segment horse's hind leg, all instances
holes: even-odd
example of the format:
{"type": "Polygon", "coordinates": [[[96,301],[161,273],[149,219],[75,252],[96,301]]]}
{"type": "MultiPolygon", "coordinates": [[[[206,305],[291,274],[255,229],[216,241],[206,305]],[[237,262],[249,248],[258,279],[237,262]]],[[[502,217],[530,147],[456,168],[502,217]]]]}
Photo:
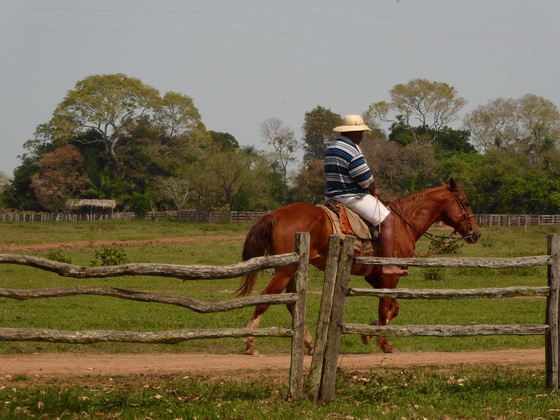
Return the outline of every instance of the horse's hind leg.
{"type": "MultiPolygon", "coordinates": [[[[313,355],[314,351],[314,342],[312,337],[304,323],[304,344],[307,349],[307,351],[309,355],[313,355]]],[[[295,287],[295,282],[290,282],[287,288],[287,292],[291,293],[295,293],[296,292],[295,287]]],[[[293,319],[293,315],[294,305],[292,304],[288,305],[287,306],[287,310],[288,309],[293,319]]]]}
{"type": "MultiPolygon", "coordinates": [[[[258,328],[261,318],[266,310],[268,309],[269,305],[257,305],[252,317],[247,327],[250,328],[258,328]]],[[[256,348],[254,341],[254,337],[248,337],[244,340],[246,347],[245,354],[257,356],[261,354],[259,352],[256,348]]]]}
{"type": "MultiPolygon", "coordinates": [[[[260,295],[273,294],[279,294],[291,284],[295,271],[293,267],[283,267],[281,268],[277,268],[273,277],[269,284],[260,295]]],[[[247,328],[258,328],[261,318],[269,307],[269,305],[263,305],[257,305],[247,328]]],[[[253,355],[258,356],[260,354],[256,347],[254,337],[245,338],[246,349],[245,353],[248,355],[253,355]]]]}

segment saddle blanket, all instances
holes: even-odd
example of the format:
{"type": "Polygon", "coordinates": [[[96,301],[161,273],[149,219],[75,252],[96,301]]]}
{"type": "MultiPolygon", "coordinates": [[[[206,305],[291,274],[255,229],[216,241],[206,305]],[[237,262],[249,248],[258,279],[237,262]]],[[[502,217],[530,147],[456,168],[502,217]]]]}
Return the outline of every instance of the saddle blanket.
{"type": "Polygon", "coordinates": [[[378,229],[365,221],[357,214],[342,204],[330,199],[325,203],[318,206],[326,212],[331,221],[333,229],[333,234],[339,235],[342,242],[348,234],[357,238],[355,245],[355,252],[362,256],[371,256],[376,248],[378,237],[378,229]]]}

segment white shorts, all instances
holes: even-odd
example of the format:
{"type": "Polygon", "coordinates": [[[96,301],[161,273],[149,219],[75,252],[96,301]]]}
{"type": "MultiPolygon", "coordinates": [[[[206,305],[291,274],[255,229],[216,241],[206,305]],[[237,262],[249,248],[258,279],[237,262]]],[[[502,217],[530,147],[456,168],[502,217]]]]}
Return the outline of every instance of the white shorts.
{"type": "Polygon", "coordinates": [[[343,204],[377,227],[383,221],[390,213],[386,206],[381,203],[376,197],[370,194],[358,197],[333,197],[334,200],[343,204]]]}

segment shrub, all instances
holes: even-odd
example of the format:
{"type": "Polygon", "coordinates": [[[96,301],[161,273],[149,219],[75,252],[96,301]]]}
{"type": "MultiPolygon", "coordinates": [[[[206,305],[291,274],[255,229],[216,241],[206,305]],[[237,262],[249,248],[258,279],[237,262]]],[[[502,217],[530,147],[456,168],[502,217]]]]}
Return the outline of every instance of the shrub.
{"type": "Polygon", "coordinates": [[[50,260],[68,264],[72,263],[71,259],[60,250],[56,249],[57,250],[51,250],[47,253],[46,258],[50,260]]]}
{"type": "Polygon", "coordinates": [[[437,240],[432,240],[429,247],[429,252],[432,253],[436,252],[440,254],[458,254],[465,243],[457,241],[452,241],[442,248],[444,242],[437,240]]]}
{"type": "Polygon", "coordinates": [[[148,194],[134,193],[131,198],[130,203],[130,207],[137,217],[142,219],[146,217],[152,208],[152,201],[148,194]]]}
{"type": "Polygon", "coordinates": [[[421,269],[424,280],[429,281],[441,281],[446,280],[447,276],[445,274],[445,270],[441,268],[435,267],[424,267],[421,269]]]}
{"type": "Polygon", "coordinates": [[[95,254],[94,258],[91,262],[91,266],[96,266],[99,261],[101,266],[105,266],[118,265],[122,264],[126,262],[126,255],[125,251],[119,248],[109,247],[104,247],[99,251],[95,251],[95,254]]]}

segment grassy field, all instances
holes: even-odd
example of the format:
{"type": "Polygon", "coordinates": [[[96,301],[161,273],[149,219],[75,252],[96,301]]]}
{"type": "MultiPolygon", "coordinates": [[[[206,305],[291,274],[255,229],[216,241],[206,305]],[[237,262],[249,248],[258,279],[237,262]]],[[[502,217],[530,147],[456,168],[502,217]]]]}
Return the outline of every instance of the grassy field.
{"type": "MultiPolygon", "coordinates": [[[[317,405],[304,400],[292,402],[286,400],[287,384],[274,378],[212,378],[201,376],[162,376],[139,378],[99,378],[95,384],[77,379],[70,383],[59,381],[38,385],[30,378],[24,376],[0,380],[0,418],[170,418],[285,418],[289,419],[340,418],[554,418],[560,414],[560,397],[546,389],[543,369],[529,366],[475,367],[430,367],[373,369],[368,373],[343,371],[338,377],[337,394],[334,403],[317,405]]],[[[57,248],[72,264],[89,266],[99,248],[93,245],[94,241],[145,240],[182,237],[197,239],[189,243],[141,243],[109,246],[122,252],[128,262],[225,265],[239,262],[243,240],[230,238],[247,233],[250,224],[210,225],[175,222],[104,222],[89,223],[0,223],[0,248],[2,253],[14,253],[8,246],[87,241],[86,246],[57,248]]],[[[50,328],[69,330],[104,329],[150,331],[191,328],[244,327],[253,311],[249,308],[222,314],[200,315],[183,308],[91,296],[78,296],[24,301],[0,298],[0,323],[1,327],[50,328]]],[[[448,302],[401,300],[401,312],[393,324],[543,324],[545,315],[545,299],[485,299],[448,302]]],[[[85,284],[180,295],[211,301],[231,299],[241,279],[188,281],[146,276],[83,280],[62,277],[30,267],[2,264],[0,268],[0,288],[30,289],[85,284]]],[[[412,267],[410,276],[401,280],[401,288],[465,288],[546,285],[546,268],[500,269],[444,269],[435,273],[412,267]]],[[[241,339],[191,341],[175,345],[154,345],[111,343],[80,345],[28,342],[0,342],[0,353],[7,355],[33,353],[106,353],[207,352],[221,354],[244,352],[241,339]]],[[[557,227],[523,228],[483,228],[481,241],[474,245],[462,245],[457,256],[513,257],[547,254],[547,234],[559,231],[557,227]]],[[[455,351],[543,347],[543,337],[505,337],[444,338],[417,337],[392,339],[401,351],[455,351]]],[[[345,322],[367,323],[376,316],[376,298],[353,298],[347,300],[345,322]]],[[[308,304],[308,328],[314,333],[322,283],[322,272],[311,269],[308,304]]],[[[270,308],[260,326],[290,327],[290,318],[283,306],[270,308]]],[[[259,339],[258,344],[263,353],[288,353],[289,339],[259,339]]],[[[343,336],[341,352],[378,352],[372,345],[365,347],[358,336],[343,336]]],[[[21,250],[16,253],[48,258],[52,250],[21,250]]],[[[418,253],[428,252],[429,242],[423,238],[418,245],[418,253]]],[[[351,287],[368,287],[363,279],[351,278],[351,287]]],[[[270,278],[266,273],[257,286],[258,293],[270,278]]],[[[450,234],[448,229],[432,229],[433,234],[450,234]]]]}
{"type": "MultiPolygon", "coordinates": [[[[94,241],[150,240],[175,237],[198,238],[190,243],[111,245],[111,249],[120,249],[128,262],[154,262],[174,264],[196,264],[225,265],[239,262],[243,240],[222,238],[244,234],[251,226],[243,224],[216,225],[170,222],[134,222],[105,221],[72,223],[0,223],[2,253],[10,245],[28,245],[48,243],[87,241],[92,243],[78,248],[62,247],[57,251],[71,260],[72,264],[89,266],[99,248],[92,245],[94,241]],[[214,236],[222,237],[218,241],[210,240],[214,236]]],[[[0,298],[0,325],[7,327],[34,328],[50,328],[70,330],[107,329],[151,331],[190,328],[242,327],[246,325],[252,312],[251,308],[218,314],[198,314],[180,307],[126,301],[107,297],[77,296],[72,297],[22,301],[0,298]]],[[[544,324],[545,299],[480,299],[448,301],[400,300],[401,310],[393,324],[544,324]]],[[[80,284],[109,286],[168,294],[175,294],[211,301],[231,299],[241,279],[184,281],[158,277],[131,276],[102,279],[76,279],[63,277],[34,268],[14,265],[0,265],[0,287],[26,289],[67,286],[80,284]]],[[[411,275],[401,280],[400,286],[410,288],[466,288],[546,285],[546,267],[516,269],[441,269],[435,274],[420,268],[411,268],[411,275]]],[[[243,352],[241,340],[193,341],[175,345],[154,345],[111,343],[84,345],[8,342],[0,343],[0,353],[83,352],[209,352],[216,353],[243,352]]],[[[475,245],[461,244],[458,256],[512,257],[546,254],[547,233],[555,231],[555,227],[529,229],[526,233],[522,228],[482,228],[483,238],[475,245]]],[[[447,351],[537,347],[543,345],[543,337],[497,337],[433,338],[428,337],[394,338],[394,342],[401,351],[447,351]]],[[[348,298],[345,318],[346,322],[365,323],[376,317],[376,298],[348,298]]],[[[283,305],[269,308],[261,326],[290,327],[290,318],[283,305]]],[[[259,346],[264,353],[289,352],[289,339],[259,339],[259,346]]],[[[365,352],[378,351],[372,347],[364,347],[359,336],[343,336],[342,352],[365,352]]],[[[308,299],[308,328],[314,333],[320,298],[320,293],[310,293],[308,299]]],[[[313,292],[321,291],[323,272],[311,269],[309,289],[313,292]]],[[[17,253],[49,258],[53,250],[22,250],[17,253]]],[[[266,273],[258,282],[255,292],[260,292],[271,278],[266,273]]],[[[369,287],[362,278],[351,278],[351,287],[369,287]]],[[[418,243],[418,253],[427,253],[429,243],[425,238],[418,243]]],[[[449,234],[447,229],[432,229],[433,234],[449,234]]]]}
{"type": "MultiPolygon", "coordinates": [[[[146,240],[178,237],[197,238],[189,243],[137,243],[133,245],[111,245],[110,249],[119,249],[125,256],[127,262],[155,262],[159,263],[225,265],[239,262],[243,239],[224,239],[245,234],[251,225],[242,224],[214,225],[171,222],[133,222],[104,221],[72,223],[0,223],[0,248],[4,253],[10,245],[28,245],[50,243],[86,241],[92,244],[76,248],[62,247],[57,250],[74,264],[89,266],[100,248],[92,246],[95,241],[146,240]],[[210,240],[214,236],[219,236],[221,240],[210,240]]],[[[244,327],[252,314],[251,307],[220,314],[200,314],[178,307],[127,301],[106,297],[76,296],[72,297],[22,301],[0,298],[0,325],[5,327],[48,328],[72,330],[107,329],[149,331],[191,328],[244,327]]],[[[398,324],[544,324],[545,299],[481,299],[447,301],[401,300],[401,314],[391,323],[398,324]]],[[[63,277],[31,267],[4,264],[0,266],[0,287],[22,289],[69,286],[81,284],[119,287],[127,289],[179,295],[210,301],[231,299],[241,279],[184,281],[158,277],[131,276],[102,279],[76,279],[63,277]]],[[[436,273],[413,267],[409,276],[401,280],[400,286],[410,288],[466,288],[546,285],[546,267],[495,270],[485,269],[441,269],[436,273]]],[[[53,352],[185,352],[242,353],[244,348],[240,339],[193,341],[175,345],[154,345],[111,343],[79,345],[29,342],[0,342],[0,352],[5,354],[53,352]]],[[[461,244],[458,256],[512,257],[547,254],[547,233],[555,231],[555,227],[530,229],[527,233],[521,228],[483,228],[483,238],[475,245],[461,244]]],[[[432,338],[428,337],[394,338],[394,342],[401,351],[449,351],[536,347],[543,345],[543,337],[521,337],[497,336],[465,338],[432,338]]],[[[359,297],[347,300],[345,322],[366,323],[376,317],[376,298],[359,297]]],[[[310,275],[308,314],[308,328],[314,333],[319,304],[323,273],[312,268],[310,275]]],[[[289,327],[291,320],[284,306],[272,306],[264,317],[262,326],[289,327]]],[[[259,348],[266,353],[289,352],[289,339],[259,339],[259,348]]],[[[343,336],[342,352],[369,352],[378,350],[363,345],[359,336],[343,336]]],[[[21,250],[17,253],[49,258],[53,250],[21,250]]],[[[351,287],[369,287],[362,278],[351,278],[351,287]]],[[[258,282],[255,292],[259,293],[271,277],[266,274],[258,282]]],[[[424,254],[428,251],[429,241],[421,239],[417,251],[424,254]]],[[[449,234],[447,229],[432,229],[434,234],[449,234]]]]}

